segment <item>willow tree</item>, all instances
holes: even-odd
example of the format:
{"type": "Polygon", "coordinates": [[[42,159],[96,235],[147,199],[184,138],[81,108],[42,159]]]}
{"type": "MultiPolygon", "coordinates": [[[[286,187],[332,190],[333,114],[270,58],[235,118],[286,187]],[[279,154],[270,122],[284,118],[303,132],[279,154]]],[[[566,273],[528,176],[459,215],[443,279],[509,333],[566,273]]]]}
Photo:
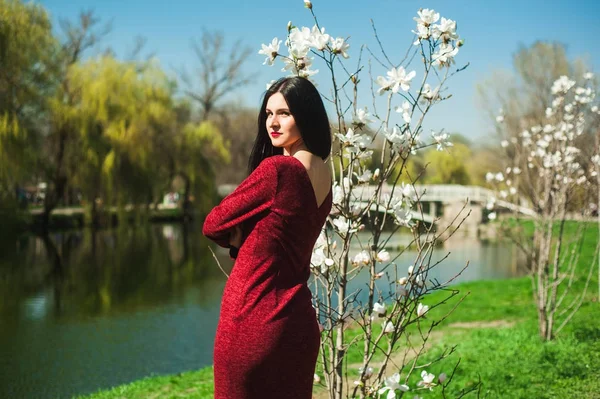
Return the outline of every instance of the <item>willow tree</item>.
{"type": "Polygon", "coordinates": [[[197,125],[190,122],[181,125],[174,98],[175,86],[156,62],[122,62],[108,55],[74,66],[71,70],[70,77],[73,87],[79,94],[77,112],[74,119],[80,124],[79,155],[77,182],[82,188],[88,200],[92,205],[92,214],[96,216],[96,206],[101,198],[105,203],[130,204],[147,204],[155,199],[157,193],[165,187],[165,181],[171,180],[176,170],[185,173],[190,186],[196,181],[204,188],[213,186],[214,182],[203,153],[209,147],[212,152],[226,158],[226,152],[220,133],[208,123],[197,125]]]}
{"type": "Polygon", "coordinates": [[[33,169],[36,140],[40,119],[44,112],[43,98],[52,88],[52,70],[49,66],[56,43],[52,35],[50,21],[44,9],[38,5],[14,0],[0,0],[0,202],[7,199],[14,199],[15,187],[25,179],[30,177],[33,169]]]}
{"type": "Polygon", "coordinates": [[[44,137],[44,152],[40,164],[43,169],[48,185],[42,217],[42,230],[47,231],[50,214],[64,196],[65,192],[74,173],[78,170],[77,155],[80,149],[78,141],[79,129],[77,118],[79,93],[70,80],[71,76],[71,69],[81,61],[87,50],[96,45],[100,38],[107,33],[110,27],[98,28],[98,19],[94,17],[93,12],[81,12],[77,25],[63,20],[61,24],[64,38],[54,58],[55,82],[55,87],[51,96],[47,98],[48,113],[47,124],[48,130],[44,137]]]}

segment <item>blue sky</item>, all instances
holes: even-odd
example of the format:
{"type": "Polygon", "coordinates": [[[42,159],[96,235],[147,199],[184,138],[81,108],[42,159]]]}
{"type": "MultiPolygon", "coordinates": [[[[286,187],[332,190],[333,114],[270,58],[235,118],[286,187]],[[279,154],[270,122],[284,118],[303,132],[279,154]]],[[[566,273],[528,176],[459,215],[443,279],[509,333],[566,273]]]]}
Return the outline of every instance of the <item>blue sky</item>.
{"type": "MultiPolygon", "coordinates": [[[[439,106],[429,117],[428,128],[457,132],[477,141],[484,141],[491,136],[493,129],[491,123],[477,102],[475,86],[490,77],[493,70],[512,70],[512,56],[521,45],[530,45],[537,40],[558,41],[565,44],[570,58],[584,57],[595,72],[600,74],[600,54],[597,50],[597,39],[600,35],[600,0],[557,0],[550,2],[543,0],[435,0],[427,1],[405,0],[314,0],[313,5],[320,23],[333,36],[350,36],[351,56],[356,60],[360,45],[366,44],[376,50],[370,19],[374,20],[380,37],[392,60],[396,62],[401,60],[411,40],[415,23],[412,19],[419,8],[433,8],[443,16],[458,21],[458,33],[466,41],[457,58],[457,67],[469,62],[469,68],[452,79],[448,85],[454,97],[439,106]]],[[[279,64],[273,67],[261,65],[265,57],[256,54],[261,44],[270,42],[274,36],[284,39],[288,20],[299,26],[313,26],[312,16],[303,6],[303,0],[221,0],[217,1],[195,0],[38,0],[49,12],[56,23],[59,18],[75,19],[80,10],[92,9],[102,21],[112,20],[113,29],[101,44],[115,49],[118,56],[124,56],[132,49],[135,36],[144,36],[147,40],[145,51],[154,53],[165,70],[172,73],[182,67],[192,70],[198,63],[190,48],[191,37],[199,38],[203,30],[219,30],[224,33],[228,44],[233,44],[238,38],[254,50],[245,66],[245,70],[259,74],[255,83],[233,94],[230,99],[240,100],[251,106],[257,106],[266,83],[273,79],[284,75],[279,64]]],[[[364,97],[359,106],[371,105],[371,97],[364,97]]],[[[324,66],[316,67],[322,71],[316,80],[325,79],[324,66]]],[[[376,70],[375,75],[385,75],[385,70],[376,70]]]]}

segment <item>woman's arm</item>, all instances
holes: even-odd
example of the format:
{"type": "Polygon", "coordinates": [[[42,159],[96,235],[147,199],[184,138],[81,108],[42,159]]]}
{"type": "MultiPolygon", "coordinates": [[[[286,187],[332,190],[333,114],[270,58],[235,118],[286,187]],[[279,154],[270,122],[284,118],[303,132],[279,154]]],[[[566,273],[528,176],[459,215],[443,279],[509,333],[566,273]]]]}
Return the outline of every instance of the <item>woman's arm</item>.
{"type": "Polygon", "coordinates": [[[230,241],[235,231],[236,226],[240,226],[245,221],[260,213],[269,209],[273,202],[277,189],[278,180],[275,161],[272,157],[266,159],[229,195],[207,215],[203,227],[203,234],[221,246],[226,248],[230,247],[230,241]]]}

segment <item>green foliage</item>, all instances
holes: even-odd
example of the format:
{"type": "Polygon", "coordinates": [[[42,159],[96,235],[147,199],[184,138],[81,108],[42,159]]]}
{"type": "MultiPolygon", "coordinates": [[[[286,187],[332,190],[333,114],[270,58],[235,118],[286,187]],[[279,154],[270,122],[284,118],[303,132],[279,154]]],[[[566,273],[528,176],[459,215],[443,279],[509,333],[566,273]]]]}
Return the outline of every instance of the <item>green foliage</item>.
{"type": "Polygon", "coordinates": [[[228,146],[215,126],[208,122],[200,124],[193,122],[189,106],[178,104],[176,100],[176,84],[161,68],[157,61],[121,61],[108,54],[83,61],[82,53],[97,42],[102,33],[92,31],[96,20],[91,13],[81,15],[80,25],[65,24],[67,30],[63,44],[53,36],[51,23],[43,7],[18,0],[0,0],[0,68],[4,73],[0,74],[0,191],[4,196],[13,195],[15,187],[40,179],[48,183],[47,208],[58,206],[66,189],[74,188],[82,192],[84,204],[143,204],[160,200],[165,192],[170,191],[172,179],[179,174],[188,177],[188,185],[200,203],[211,204],[214,181],[213,165],[229,161],[228,146]]]}
{"type": "Polygon", "coordinates": [[[458,184],[467,185],[472,183],[471,176],[468,170],[468,166],[469,162],[472,157],[472,153],[467,140],[460,135],[452,136],[451,142],[456,137],[458,141],[454,143],[453,147],[448,148],[443,151],[438,151],[434,148],[430,148],[421,153],[410,157],[404,166],[401,162],[397,164],[393,172],[388,179],[388,183],[393,184],[398,178],[397,182],[412,183],[417,179],[416,184],[458,184]],[[398,173],[402,168],[402,175],[398,177],[398,173]]]}
{"type": "Polygon", "coordinates": [[[428,164],[427,169],[427,176],[425,182],[429,184],[457,184],[466,185],[470,184],[470,179],[465,164],[467,160],[471,157],[471,151],[467,145],[458,143],[452,147],[443,151],[438,151],[431,149],[425,153],[425,163],[428,164]]]}
{"type": "Polygon", "coordinates": [[[43,96],[48,94],[52,88],[53,70],[51,63],[56,46],[56,42],[52,35],[50,21],[44,9],[40,5],[13,0],[0,0],[0,72],[0,135],[0,193],[11,198],[14,185],[31,171],[34,161],[36,136],[31,132],[37,129],[43,112],[43,96]]]}

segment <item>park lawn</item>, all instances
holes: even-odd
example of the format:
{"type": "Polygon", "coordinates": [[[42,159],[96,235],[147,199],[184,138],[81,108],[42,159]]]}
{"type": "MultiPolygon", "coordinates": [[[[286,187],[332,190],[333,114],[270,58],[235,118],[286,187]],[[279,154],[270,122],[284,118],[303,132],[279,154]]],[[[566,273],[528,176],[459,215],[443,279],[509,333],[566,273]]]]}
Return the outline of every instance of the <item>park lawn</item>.
{"type": "MultiPolygon", "coordinates": [[[[543,344],[538,337],[537,314],[532,302],[532,286],[529,278],[472,282],[456,285],[461,294],[450,300],[447,305],[430,310],[427,315],[428,320],[436,320],[461,297],[468,294],[453,314],[439,326],[430,342],[432,346],[421,359],[421,363],[434,359],[445,350],[457,346],[452,355],[425,370],[438,375],[442,372],[451,375],[456,363],[461,360],[446,391],[448,398],[458,397],[459,390],[472,387],[481,380],[480,398],[600,398],[600,312],[597,263],[585,299],[580,310],[553,342],[543,344]]],[[[213,398],[212,367],[170,376],[152,377],[87,396],[81,396],[77,399],[160,398],[213,398]]],[[[598,238],[598,226],[593,223],[588,231],[581,252],[575,287],[583,286],[598,238]]],[[[410,398],[417,394],[424,398],[442,398],[441,390],[412,392],[410,398]]],[[[361,357],[357,350],[349,350],[349,364],[359,364],[361,357]]],[[[425,299],[431,304],[449,293],[438,292],[425,299]]],[[[416,387],[420,372],[415,372],[407,384],[411,387],[416,387]]],[[[315,386],[315,397],[327,397],[323,389],[315,386]]],[[[358,370],[348,367],[349,376],[356,375],[358,370]]],[[[466,397],[477,397],[472,393],[466,397]]]]}

